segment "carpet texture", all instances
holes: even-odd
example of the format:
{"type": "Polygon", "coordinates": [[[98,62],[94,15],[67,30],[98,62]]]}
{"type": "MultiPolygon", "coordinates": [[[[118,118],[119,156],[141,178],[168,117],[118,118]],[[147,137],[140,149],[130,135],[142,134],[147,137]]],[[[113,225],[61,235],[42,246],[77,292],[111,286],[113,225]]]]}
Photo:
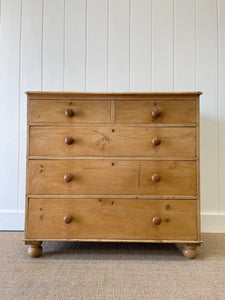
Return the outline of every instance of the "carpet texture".
{"type": "Polygon", "coordinates": [[[100,243],[43,242],[43,255],[36,259],[31,259],[27,254],[27,248],[21,240],[23,236],[23,232],[0,232],[0,299],[42,299],[63,299],[90,300],[94,299],[113,300],[122,299],[136,300],[149,299],[176,299],[181,300],[188,299],[225,299],[225,234],[202,234],[203,245],[199,248],[199,256],[193,260],[187,260],[173,244],[100,243]]]}

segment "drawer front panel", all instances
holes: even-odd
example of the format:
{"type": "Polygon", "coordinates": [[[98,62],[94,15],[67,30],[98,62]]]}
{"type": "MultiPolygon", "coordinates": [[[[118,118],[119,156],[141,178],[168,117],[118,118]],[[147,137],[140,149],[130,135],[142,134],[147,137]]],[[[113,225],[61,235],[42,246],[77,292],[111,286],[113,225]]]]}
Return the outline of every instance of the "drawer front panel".
{"type": "Polygon", "coordinates": [[[184,101],[183,102],[181,98],[179,101],[165,101],[161,100],[157,101],[116,101],[116,123],[121,124],[139,124],[176,123],[196,123],[196,101],[184,101]]]}
{"type": "Polygon", "coordinates": [[[30,133],[30,155],[61,156],[133,156],[176,157],[194,157],[196,154],[196,128],[192,127],[176,128],[150,128],[120,127],[116,128],[92,127],[81,128],[75,127],[46,127],[32,126],[30,133]],[[154,138],[160,139],[160,145],[153,145],[154,138]],[[72,139],[72,145],[68,141],[68,137],[72,139]]]}
{"type": "Polygon", "coordinates": [[[30,118],[31,122],[50,123],[68,123],[66,124],[75,123],[110,123],[110,101],[94,101],[70,100],[72,101],[66,100],[58,100],[54,101],[50,100],[32,100],[30,110],[30,118]]]}
{"type": "Polygon", "coordinates": [[[61,195],[71,195],[75,194],[92,195],[90,194],[99,195],[134,195],[138,194],[145,195],[177,195],[192,196],[196,195],[196,161],[121,161],[83,160],[30,160],[29,165],[29,194],[52,195],[56,194],[61,195]],[[159,179],[155,182],[156,175],[158,175],[159,179]]]}
{"type": "Polygon", "coordinates": [[[131,239],[172,239],[170,240],[183,239],[192,240],[197,239],[196,225],[197,221],[196,212],[196,200],[131,200],[107,199],[29,199],[28,234],[28,238],[49,239],[131,239]]]}

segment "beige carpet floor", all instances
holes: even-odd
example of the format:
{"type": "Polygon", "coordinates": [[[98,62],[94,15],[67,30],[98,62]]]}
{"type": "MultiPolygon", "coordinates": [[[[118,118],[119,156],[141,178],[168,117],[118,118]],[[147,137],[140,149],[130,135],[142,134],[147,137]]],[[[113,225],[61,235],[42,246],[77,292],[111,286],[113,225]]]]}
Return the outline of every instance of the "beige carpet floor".
{"type": "Polygon", "coordinates": [[[148,299],[207,299],[211,300],[218,299],[225,299],[225,234],[203,234],[202,238],[204,243],[199,249],[199,256],[193,260],[186,260],[176,247],[170,244],[98,243],[63,243],[55,242],[43,243],[43,254],[40,258],[32,259],[26,254],[27,248],[21,240],[23,236],[23,232],[0,232],[0,299],[71,299],[84,300],[101,299],[108,300],[127,299],[131,300],[148,299]]]}

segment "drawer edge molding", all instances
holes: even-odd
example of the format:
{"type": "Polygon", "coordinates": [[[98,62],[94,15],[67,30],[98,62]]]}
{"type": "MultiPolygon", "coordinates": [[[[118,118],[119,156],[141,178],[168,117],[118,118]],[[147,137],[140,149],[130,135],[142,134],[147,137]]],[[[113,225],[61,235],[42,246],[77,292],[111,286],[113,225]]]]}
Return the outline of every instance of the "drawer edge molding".
{"type": "Polygon", "coordinates": [[[199,245],[204,241],[200,240],[176,240],[171,240],[167,239],[163,240],[155,239],[140,239],[142,240],[136,239],[71,239],[47,239],[45,238],[39,239],[25,238],[21,241],[24,241],[27,246],[28,244],[29,246],[30,242],[37,241],[52,241],[75,242],[83,242],[81,241],[88,242],[120,242],[128,243],[132,242],[143,243],[167,243],[165,244],[174,243],[180,244],[187,243],[199,244],[199,245]]]}

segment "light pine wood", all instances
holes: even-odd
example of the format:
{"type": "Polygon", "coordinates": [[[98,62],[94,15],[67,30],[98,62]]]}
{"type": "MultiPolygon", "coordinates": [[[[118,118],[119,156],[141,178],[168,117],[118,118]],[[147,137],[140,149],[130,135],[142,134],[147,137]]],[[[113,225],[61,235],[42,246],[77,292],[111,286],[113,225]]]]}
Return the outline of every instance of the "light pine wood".
{"type": "Polygon", "coordinates": [[[183,255],[187,258],[192,259],[196,257],[197,255],[197,249],[196,249],[198,245],[194,244],[185,244],[182,250],[183,255]]]}
{"type": "MultiPolygon", "coordinates": [[[[172,240],[164,239],[166,240],[160,239],[143,239],[137,240],[139,239],[104,239],[89,239],[81,238],[83,239],[77,238],[78,239],[74,238],[68,239],[69,238],[61,239],[60,238],[54,239],[47,238],[45,239],[41,239],[35,238],[35,241],[51,241],[72,242],[84,241],[91,242],[113,242],[128,243],[132,242],[139,243],[163,243],[167,244],[172,243],[176,243],[176,245],[184,246],[183,245],[183,244],[192,243],[190,244],[195,244],[198,246],[200,246],[202,242],[201,240],[184,240],[180,239],[176,240],[170,239],[172,240]]],[[[23,240],[25,244],[25,245],[29,245],[34,239],[24,238],[23,240]]]]}
{"type": "MultiPolygon", "coordinates": [[[[194,127],[198,125],[197,123],[169,123],[165,124],[161,123],[155,124],[134,124],[128,123],[130,124],[123,124],[122,126],[125,127],[133,127],[137,128],[141,127],[148,128],[152,128],[169,127],[167,128],[174,127],[194,127]]],[[[35,122],[29,122],[28,125],[37,126],[43,125],[46,126],[54,126],[56,125],[62,127],[75,127],[73,128],[80,127],[93,127],[93,124],[91,123],[70,123],[72,124],[66,123],[62,123],[58,122],[57,124],[54,124],[50,122],[46,122],[39,124],[41,123],[35,122]]],[[[113,122],[111,123],[105,123],[104,126],[105,128],[110,127],[110,129],[113,123],[113,127],[116,128],[116,127],[120,128],[121,126],[120,124],[114,124],[113,122]]],[[[102,126],[101,122],[100,124],[95,123],[94,126],[97,127],[102,127],[102,126]]]]}
{"type": "Polygon", "coordinates": [[[142,156],[161,157],[165,156],[178,157],[195,157],[196,153],[196,128],[148,128],[122,127],[116,128],[112,127],[108,128],[102,127],[83,127],[79,128],[69,127],[65,128],[59,127],[40,127],[36,126],[31,128],[30,135],[30,155],[57,156],[57,155],[82,156],[142,156]],[[151,141],[156,137],[161,140],[161,144],[156,148],[151,141]],[[73,143],[69,145],[64,140],[69,137],[73,138],[73,143]]]}
{"type": "Polygon", "coordinates": [[[147,124],[151,123],[155,124],[160,123],[194,123],[196,120],[195,101],[182,101],[182,97],[177,101],[167,101],[163,100],[147,101],[125,101],[116,101],[116,123],[121,124],[134,123],[142,123],[147,124]],[[162,113],[156,118],[154,118],[153,113],[157,109],[162,113]]]}
{"type": "Polygon", "coordinates": [[[159,242],[184,244],[183,253],[188,259],[197,256],[196,248],[201,242],[200,225],[199,118],[199,92],[175,93],[93,93],[27,92],[28,98],[27,173],[25,231],[24,242],[30,246],[28,252],[31,257],[38,257],[41,253],[41,241],[111,241],[159,242]]]}
{"type": "MultiPolygon", "coordinates": [[[[121,158],[122,157],[115,157],[111,156],[105,157],[101,156],[29,156],[28,158],[32,160],[39,160],[41,159],[46,160],[44,159],[65,160],[71,159],[74,160],[121,160],[121,158]]],[[[124,156],[122,159],[125,160],[150,160],[148,161],[157,160],[163,161],[174,160],[180,160],[184,161],[189,160],[198,160],[198,158],[196,157],[185,157],[187,156],[179,157],[154,157],[139,157],[141,156],[130,157],[124,156]]]]}
{"type": "Polygon", "coordinates": [[[41,247],[42,242],[36,241],[35,242],[31,242],[29,243],[28,254],[31,258],[36,258],[40,256],[42,252],[42,245],[41,247]]]}
{"type": "Polygon", "coordinates": [[[30,114],[30,118],[31,122],[36,122],[41,123],[48,122],[55,123],[59,122],[68,124],[75,123],[110,123],[110,101],[88,101],[70,100],[66,101],[64,100],[52,101],[48,100],[42,101],[32,100],[31,103],[30,114]],[[74,110],[74,116],[69,117],[64,113],[69,109],[74,110]]]}
{"type": "Polygon", "coordinates": [[[197,239],[196,216],[196,200],[187,201],[153,200],[135,200],[103,199],[84,199],[80,200],[72,199],[69,200],[65,199],[56,200],[52,199],[29,199],[29,226],[28,237],[37,238],[81,238],[136,239],[148,239],[152,238],[165,239],[197,239]],[[68,215],[72,216],[72,222],[67,225],[64,221],[64,217],[68,215]],[[152,220],[156,217],[161,217],[161,224],[155,225],[152,220]]]}
{"type": "Polygon", "coordinates": [[[29,163],[29,174],[30,178],[29,185],[29,194],[36,194],[95,194],[116,194],[120,195],[127,194],[146,195],[150,194],[155,195],[196,195],[196,162],[190,161],[123,161],[88,161],[84,160],[80,161],[66,160],[31,160],[29,163]],[[152,176],[157,173],[161,178],[159,183],[153,183],[152,176]],[[64,180],[64,175],[72,175],[72,179],[69,183],[64,180]]]}
{"type": "MultiPolygon", "coordinates": [[[[173,195],[130,195],[132,194],[126,195],[109,195],[111,194],[103,195],[96,195],[98,194],[93,195],[89,195],[81,194],[83,195],[74,194],[68,195],[62,194],[60,195],[54,195],[54,198],[57,199],[63,198],[66,199],[72,198],[81,199],[89,198],[90,199],[96,199],[100,198],[109,199],[113,198],[118,199],[146,199],[144,200],[148,199],[155,200],[153,199],[164,200],[178,200],[176,199],[183,200],[193,200],[198,198],[197,196],[193,196],[173,195]]],[[[31,194],[33,195],[28,195],[28,198],[38,198],[36,199],[44,198],[48,199],[52,198],[52,195],[43,195],[37,194],[39,195],[31,194]]]]}
{"type": "Polygon", "coordinates": [[[116,93],[106,93],[104,92],[100,93],[94,92],[96,93],[88,92],[71,92],[49,91],[51,92],[43,91],[26,91],[25,93],[33,99],[53,99],[51,100],[60,99],[92,99],[116,99],[131,100],[129,99],[137,100],[144,99],[151,100],[155,98],[166,100],[167,99],[170,101],[175,98],[182,98],[182,100],[187,100],[189,101],[194,99],[196,95],[200,95],[203,93],[199,91],[179,92],[151,92],[153,93],[145,92],[136,92],[128,93],[124,92],[116,93]]]}
{"type": "MultiPolygon", "coordinates": [[[[196,181],[197,189],[197,196],[198,194],[197,203],[197,212],[198,216],[200,216],[201,213],[200,200],[200,128],[199,124],[196,128],[196,142],[197,160],[197,183],[196,181]]],[[[198,95],[196,98],[196,118],[198,123],[199,123],[200,117],[200,100],[198,95]]],[[[198,219],[197,225],[198,229],[198,238],[200,241],[201,237],[201,221],[200,217],[198,219]]]]}

